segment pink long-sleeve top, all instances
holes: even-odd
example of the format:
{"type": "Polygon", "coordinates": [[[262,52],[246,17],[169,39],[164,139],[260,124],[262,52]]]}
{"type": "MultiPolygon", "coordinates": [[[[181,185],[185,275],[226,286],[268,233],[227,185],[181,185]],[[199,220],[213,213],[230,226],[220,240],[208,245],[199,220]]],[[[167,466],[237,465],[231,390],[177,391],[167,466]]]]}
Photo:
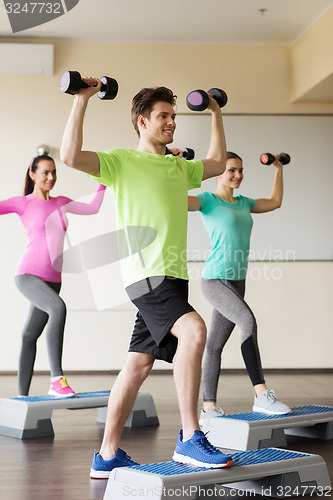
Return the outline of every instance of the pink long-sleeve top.
{"type": "Polygon", "coordinates": [[[45,281],[54,282],[61,282],[62,260],[64,240],[68,225],[67,213],[86,215],[94,214],[98,212],[104,197],[106,186],[99,185],[96,193],[90,203],[77,202],[63,196],[43,200],[36,197],[32,194],[25,196],[19,196],[0,201],[0,214],[18,213],[27,234],[28,243],[16,270],[15,275],[30,274],[38,276],[45,281]]]}

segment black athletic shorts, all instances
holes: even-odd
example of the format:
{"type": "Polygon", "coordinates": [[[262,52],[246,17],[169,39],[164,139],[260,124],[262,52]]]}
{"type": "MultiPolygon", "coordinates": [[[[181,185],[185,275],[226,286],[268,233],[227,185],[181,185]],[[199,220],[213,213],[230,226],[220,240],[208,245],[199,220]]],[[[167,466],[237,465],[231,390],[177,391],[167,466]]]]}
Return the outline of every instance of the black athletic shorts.
{"type": "Polygon", "coordinates": [[[165,276],[154,276],[140,281],[127,287],[126,291],[131,301],[138,309],[131,340],[129,348],[129,352],[137,352],[150,353],[155,355],[156,359],[160,359],[171,363],[176,352],[178,339],[170,333],[171,326],[182,316],[187,313],[194,311],[193,307],[188,303],[188,281],[182,279],[165,276]]]}

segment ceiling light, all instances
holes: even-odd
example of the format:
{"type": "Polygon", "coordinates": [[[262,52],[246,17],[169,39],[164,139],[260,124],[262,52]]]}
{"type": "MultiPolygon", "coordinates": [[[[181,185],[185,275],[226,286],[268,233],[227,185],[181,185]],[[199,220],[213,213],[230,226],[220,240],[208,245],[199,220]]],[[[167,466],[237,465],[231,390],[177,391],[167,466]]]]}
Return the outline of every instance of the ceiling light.
{"type": "Polygon", "coordinates": [[[261,14],[262,15],[264,15],[267,11],[269,9],[263,8],[262,8],[258,10],[261,14]]]}

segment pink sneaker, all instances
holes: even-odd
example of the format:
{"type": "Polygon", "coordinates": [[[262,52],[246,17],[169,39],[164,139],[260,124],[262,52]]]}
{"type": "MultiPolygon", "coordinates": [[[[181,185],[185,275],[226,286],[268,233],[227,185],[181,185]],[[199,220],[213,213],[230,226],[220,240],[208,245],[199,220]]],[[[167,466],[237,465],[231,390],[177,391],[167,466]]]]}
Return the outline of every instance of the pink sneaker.
{"type": "Polygon", "coordinates": [[[51,382],[50,388],[48,392],[48,395],[53,396],[55,396],[63,398],[71,397],[75,396],[75,392],[69,387],[67,382],[66,377],[63,376],[62,378],[52,383],[51,382]]]}

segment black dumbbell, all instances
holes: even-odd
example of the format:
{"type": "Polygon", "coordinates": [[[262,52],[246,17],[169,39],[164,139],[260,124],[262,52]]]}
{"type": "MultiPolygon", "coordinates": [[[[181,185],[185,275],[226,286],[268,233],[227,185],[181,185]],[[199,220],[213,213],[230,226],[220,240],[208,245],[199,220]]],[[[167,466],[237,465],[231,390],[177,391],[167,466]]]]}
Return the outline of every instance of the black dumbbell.
{"type": "Polygon", "coordinates": [[[189,148],[185,148],[183,151],[183,155],[182,157],[187,160],[191,160],[194,159],[195,155],[195,153],[193,149],[189,148]]]}
{"type": "MultiPolygon", "coordinates": [[[[189,148],[185,148],[182,152],[182,158],[187,160],[191,160],[194,159],[195,155],[195,153],[193,149],[189,148]]],[[[173,154],[167,147],[166,150],[166,155],[169,154],[173,154]]],[[[177,156],[176,154],[175,156],[177,156]]]]}
{"type": "MultiPolygon", "coordinates": [[[[74,95],[78,93],[81,88],[87,88],[88,86],[82,79],[80,73],[76,71],[66,71],[63,75],[61,79],[60,86],[61,91],[69,94],[74,95]]],[[[115,98],[117,94],[118,90],[118,84],[116,80],[112,78],[103,75],[100,79],[102,83],[101,90],[97,94],[100,99],[105,100],[110,100],[115,98]]]]}
{"type": "MultiPolygon", "coordinates": [[[[275,156],[270,153],[265,153],[260,156],[260,162],[265,165],[271,165],[275,160],[275,156]]],[[[289,154],[285,153],[280,153],[279,155],[279,159],[282,164],[285,165],[290,163],[291,158],[289,154]]]]}
{"type": "Polygon", "coordinates": [[[187,95],[186,99],[186,103],[189,109],[193,111],[203,111],[208,107],[209,103],[209,98],[208,94],[211,94],[221,108],[227,104],[228,98],[226,93],[224,90],[217,88],[212,88],[206,92],[200,89],[191,92],[187,95]]]}

